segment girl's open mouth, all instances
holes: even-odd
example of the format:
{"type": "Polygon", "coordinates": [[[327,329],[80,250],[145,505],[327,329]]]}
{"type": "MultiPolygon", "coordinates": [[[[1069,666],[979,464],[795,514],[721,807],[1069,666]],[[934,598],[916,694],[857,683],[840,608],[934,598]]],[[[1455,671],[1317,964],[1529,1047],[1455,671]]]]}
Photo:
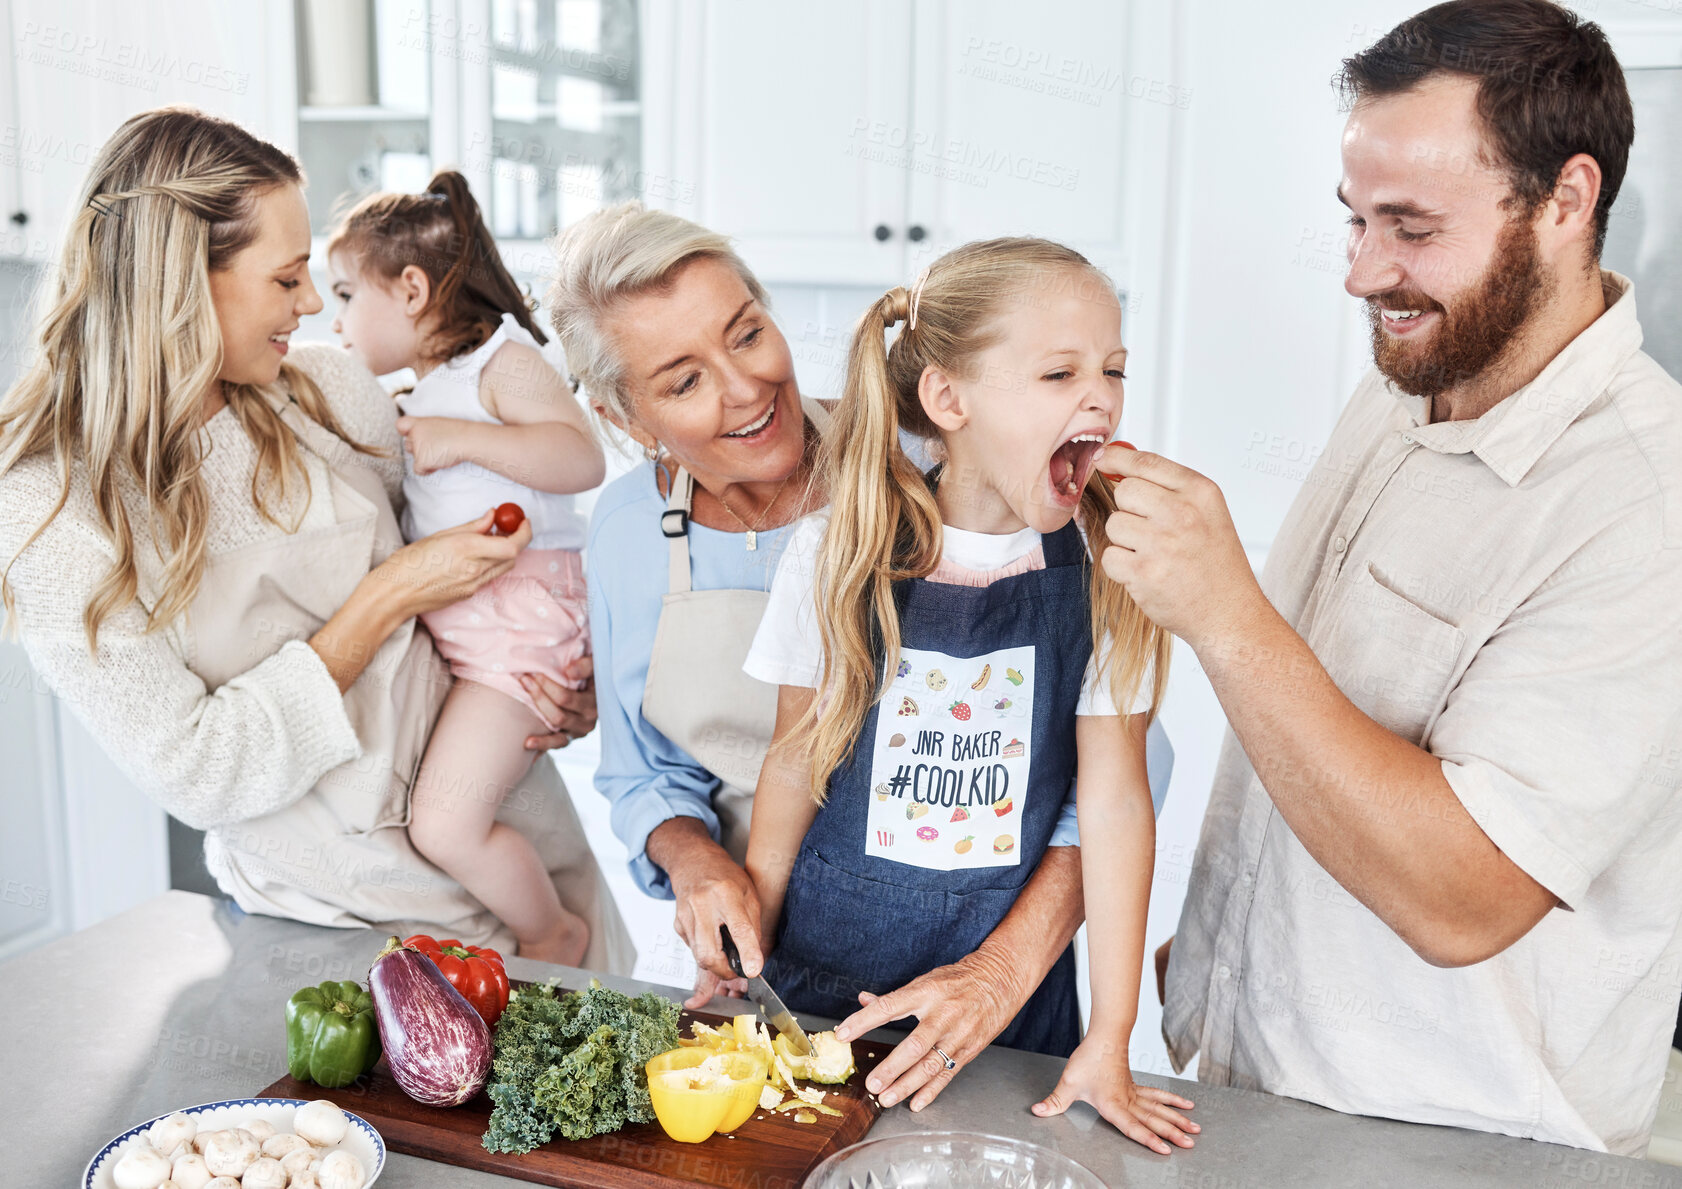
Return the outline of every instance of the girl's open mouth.
{"type": "Polygon", "coordinates": [[[1098,453],[1102,450],[1108,436],[1094,431],[1074,436],[1058,447],[1051,456],[1048,471],[1048,483],[1054,502],[1069,507],[1077,505],[1098,453]]]}

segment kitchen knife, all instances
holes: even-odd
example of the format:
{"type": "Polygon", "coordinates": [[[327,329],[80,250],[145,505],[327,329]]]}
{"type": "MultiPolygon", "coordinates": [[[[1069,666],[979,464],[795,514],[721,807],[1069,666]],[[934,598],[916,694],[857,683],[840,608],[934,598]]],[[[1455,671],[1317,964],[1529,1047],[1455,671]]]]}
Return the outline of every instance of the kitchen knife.
{"type": "Polygon", "coordinates": [[[720,925],[721,944],[728,963],[736,976],[747,979],[747,997],[758,1006],[773,1027],[788,1040],[795,1054],[806,1056],[812,1051],[809,1039],[793,1015],[766,981],[760,976],[749,977],[744,974],[739,952],[727,925],[720,925]]]}

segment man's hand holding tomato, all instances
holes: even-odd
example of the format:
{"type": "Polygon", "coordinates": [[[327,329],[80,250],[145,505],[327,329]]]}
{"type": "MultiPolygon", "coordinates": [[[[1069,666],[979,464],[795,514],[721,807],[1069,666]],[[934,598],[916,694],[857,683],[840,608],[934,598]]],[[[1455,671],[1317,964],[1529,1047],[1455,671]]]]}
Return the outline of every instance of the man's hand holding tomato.
{"type": "Polygon", "coordinates": [[[1219,487],[1210,479],[1163,457],[1117,441],[1100,452],[1096,465],[1102,474],[1113,479],[1116,510],[1107,523],[1108,546],[1101,551],[1100,563],[1111,577],[1126,587],[1134,600],[1149,617],[1201,653],[1211,647],[1237,646],[1246,635],[1246,625],[1269,606],[1253,573],[1219,487]]]}

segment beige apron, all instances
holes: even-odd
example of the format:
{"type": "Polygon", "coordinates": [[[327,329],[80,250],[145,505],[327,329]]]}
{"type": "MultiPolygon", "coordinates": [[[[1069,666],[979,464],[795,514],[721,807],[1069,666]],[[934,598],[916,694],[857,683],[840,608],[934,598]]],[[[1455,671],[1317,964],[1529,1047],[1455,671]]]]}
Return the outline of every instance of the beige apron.
{"type": "MultiPolygon", "coordinates": [[[[363,754],[325,774],[298,802],[276,813],[211,830],[206,835],[206,864],[223,889],[248,911],[339,927],[374,926],[397,933],[418,928],[468,941],[512,947],[513,933],[458,884],[414,851],[407,836],[410,788],[452,678],[426,634],[410,619],[387,639],[343,699],[363,754]]],[[[330,498],[334,522],[210,557],[184,633],[188,666],[213,690],[293,640],[307,640],[344,604],[363,576],[403,544],[393,509],[375,466],[282,397],[274,405],[301,445],[326,463],[330,489],[311,498],[330,498]]],[[[634,968],[636,953],[559,774],[542,756],[495,815],[534,841],[566,906],[587,920],[592,936],[583,966],[628,975],[634,968]]]]}
{"type": "MultiPolygon", "coordinates": [[[[737,863],[745,862],[754,790],[774,728],[778,688],[748,676],[742,668],[767,603],[768,592],[748,589],[692,590],[688,530],[694,482],[686,470],[678,469],[661,526],[669,542],[669,582],[650,655],[642,707],[643,718],[721,781],[711,800],[719,820],[723,847],[737,863]]],[[[821,435],[828,429],[829,413],[814,400],[803,400],[805,415],[821,435]]]]}

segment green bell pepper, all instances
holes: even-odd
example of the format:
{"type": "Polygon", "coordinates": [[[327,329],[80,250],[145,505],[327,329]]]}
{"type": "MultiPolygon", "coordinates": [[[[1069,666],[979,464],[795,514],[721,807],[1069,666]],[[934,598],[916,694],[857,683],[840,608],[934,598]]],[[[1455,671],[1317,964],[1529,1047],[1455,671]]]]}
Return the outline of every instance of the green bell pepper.
{"type": "Polygon", "coordinates": [[[382,1053],[373,1001],[369,991],[355,981],[330,981],[300,989],[289,998],[286,1006],[288,1070],[295,1079],[332,1089],[348,1087],[358,1076],[371,1070],[382,1053]]]}

